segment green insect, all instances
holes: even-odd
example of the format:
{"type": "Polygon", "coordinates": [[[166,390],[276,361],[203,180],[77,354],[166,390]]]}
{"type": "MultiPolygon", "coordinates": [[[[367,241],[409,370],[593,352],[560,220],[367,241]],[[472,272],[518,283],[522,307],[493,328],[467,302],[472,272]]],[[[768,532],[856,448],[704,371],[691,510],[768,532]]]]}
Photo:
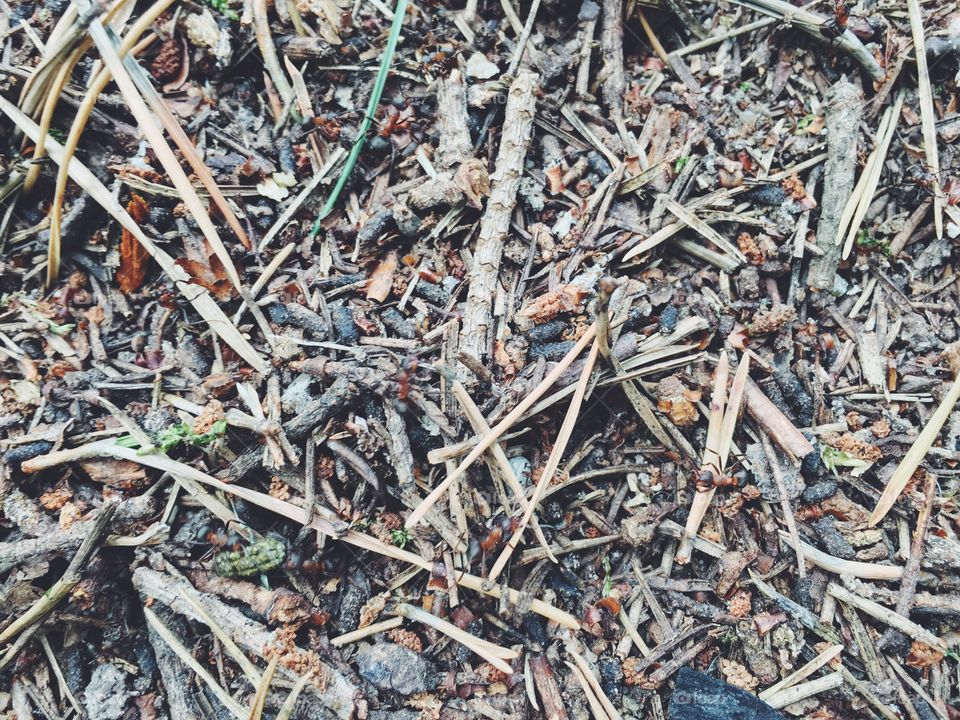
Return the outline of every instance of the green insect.
{"type": "Polygon", "coordinates": [[[283,563],[286,553],[286,547],[280,540],[269,538],[264,538],[241,550],[235,551],[222,552],[215,556],[213,562],[214,570],[218,576],[233,578],[264,574],[278,567],[283,563]]]}

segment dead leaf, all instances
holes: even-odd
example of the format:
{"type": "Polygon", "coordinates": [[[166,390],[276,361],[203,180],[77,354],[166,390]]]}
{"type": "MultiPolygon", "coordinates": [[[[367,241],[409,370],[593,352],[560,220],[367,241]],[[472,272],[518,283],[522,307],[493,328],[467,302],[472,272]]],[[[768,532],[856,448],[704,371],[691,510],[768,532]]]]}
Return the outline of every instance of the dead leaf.
{"type": "Polygon", "coordinates": [[[944,657],[944,653],[937,649],[927,645],[916,639],[911,645],[906,660],[906,664],[911,667],[921,669],[927,668],[940,662],[944,657]]]}
{"type": "MultiPolygon", "coordinates": [[[[126,295],[136,291],[142,286],[145,279],[146,271],[145,267],[149,254],[130,232],[125,229],[121,233],[120,256],[120,263],[116,275],[120,290],[126,295]]],[[[137,225],[141,225],[149,218],[149,207],[146,201],[139,195],[132,193],[126,209],[137,225]]]]}
{"type": "Polygon", "coordinates": [[[377,266],[371,275],[367,285],[366,296],[368,300],[374,300],[381,303],[385,301],[390,294],[393,284],[395,274],[398,267],[398,257],[396,251],[391,251],[377,266]]]}
{"type": "Polygon", "coordinates": [[[209,255],[206,266],[198,260],[185,258],[179,258],[175,261],[190,277],[190,283],[199,285],[209,291],[217,300],[224,301],[232,299],[235,293],[234,286],[227,276],[223,264],[216,255],[209,255]]]}
{"type": "Polygon", "coordinates": [[[460,165],[455,174],[453,180],[454,184],[463,192],[469,205],[477,209],[482,207],[481,199],[490,193],[490,180],[486,165],[478,159],[469,159],[460,165]]]}
{"type": "Polygon", "coordinates": [[[105,458],[93,460],[83,461],[79,464],[92,481],[124,490],[135,490],[144,487],[148,482],[147,475],[142,465],[131,461],[105,458]]]}

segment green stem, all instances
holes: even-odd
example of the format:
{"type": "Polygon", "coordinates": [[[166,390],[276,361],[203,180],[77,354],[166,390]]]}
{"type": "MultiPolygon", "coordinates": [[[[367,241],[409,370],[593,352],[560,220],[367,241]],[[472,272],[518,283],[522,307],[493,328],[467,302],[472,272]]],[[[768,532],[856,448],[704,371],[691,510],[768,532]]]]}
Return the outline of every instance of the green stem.
{"type": "Polygon", "coordinates": [[[366,136],[374,119],[378,105],[384,89],[404,19],[408,0],[398,0],[395,10],[389,37],[365,114],[359,127],[358,134],[336,184],[316,220],[311,231],[311,237],[315,237],[320,232],[322,220],[330,214],[349,178],[366,141],[366,136]]]}

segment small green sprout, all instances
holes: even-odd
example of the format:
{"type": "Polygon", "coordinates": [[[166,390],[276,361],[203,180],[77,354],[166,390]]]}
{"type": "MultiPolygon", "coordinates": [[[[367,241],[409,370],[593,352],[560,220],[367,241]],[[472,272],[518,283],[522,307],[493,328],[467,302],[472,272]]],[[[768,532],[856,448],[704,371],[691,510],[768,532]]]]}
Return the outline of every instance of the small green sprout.
{"type": "MultiPolygon", "coordinates": [[[[222,419],[213,423],[208,431],[204,433],[195,433],[188,423],[183,422],[161,430],[156,436],[156,450],[165,453],[181,444],[196,447],[207,447],[216,440],[224,436],[227,426],[226,420],[222,419]]],[[[137,447],[138,443],[132,436],[126,435],[117,439],[117,444],[126,447],[137,447]]]]}
{"type": "Polygon", "coordinates": [[[229,7],[230,3],[230,0],[208,0],[209,5],[230,20],[235,21],[239,20],[239,16],[237,12],[229,7]]]}
{"type": "Polygon", "coordinates": [[[391,543],[402,550],[409,541],[410,541],[411,537],[409,530],[405,528],[401,528],[390,531],[390,535],[391,543]]]}
{"type": "Polygon", "coordinates": [[[840,467],[859,468],[868,467],[871,463],[868,461],[854,457],[848,453],[828,445],[821,446],[821,458],[825,467],[830,471],[836,473],[836,468],[840,467]]]}
{"type": "Polygon", "coordinates": [[[612,591],[612,585],[611,564],[608,557],[603,557],[602,563],[605,573],[603,588],[603,597],[609,597],[612,591]]]}
{"type": "Polygon", "coordinates": [[[684,168],[688,163],[691,158],[689,155],[680,157],[675,161],[674,166],[675,173],[679,174],[684,168]]]}
{"type": "Polygon", "coordinates": [[[879,252],[885,256],[889,257],[890,253],[889,243],[879,239],[869,234],[868,230],[862,230],[858,235],[856,239],[855,244],[859,247],[869,251],[875,251],[879,252]]]}

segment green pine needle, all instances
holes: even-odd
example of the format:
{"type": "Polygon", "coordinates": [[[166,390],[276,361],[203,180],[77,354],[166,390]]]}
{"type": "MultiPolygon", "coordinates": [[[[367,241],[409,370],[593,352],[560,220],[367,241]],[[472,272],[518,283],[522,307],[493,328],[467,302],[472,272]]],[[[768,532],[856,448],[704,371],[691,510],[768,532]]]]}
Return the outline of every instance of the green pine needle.
{"type": "Polygon", "coordinates": [[[407,0],[398,0],[395,10],[389,37],[365,114],[359,128],[359,132],[335,186],[317,218],[311,232],[311,237],[315,237],[320,232],[322,220],[330,214],[349,178],[366,141],[366,137],[372,123],[387,80],[407,7],[407,0]]]}

